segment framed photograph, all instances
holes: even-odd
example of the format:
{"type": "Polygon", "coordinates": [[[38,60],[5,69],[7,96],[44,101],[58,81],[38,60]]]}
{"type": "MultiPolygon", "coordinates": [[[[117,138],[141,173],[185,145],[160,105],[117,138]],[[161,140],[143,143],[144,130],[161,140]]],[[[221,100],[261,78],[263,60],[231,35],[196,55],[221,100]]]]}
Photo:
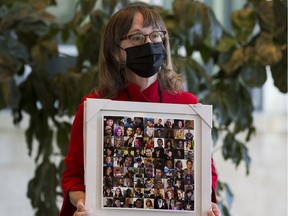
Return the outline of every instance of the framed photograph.
{"type": "Polygon", "coordinates": [[[140,216],[166,214],[170,215],[185,214],[193,216],[206,215],[211,205],[211,148],[212,106],[199,104],[192,105],[115,101],[106,99],[86,99],[84,116],[85,121],[84,132],[84,140],[85,144],[84,157],[86,193],[86,206],[92,210],[94,215],[108,216],[114,214],[121,216],[140,216]]]}

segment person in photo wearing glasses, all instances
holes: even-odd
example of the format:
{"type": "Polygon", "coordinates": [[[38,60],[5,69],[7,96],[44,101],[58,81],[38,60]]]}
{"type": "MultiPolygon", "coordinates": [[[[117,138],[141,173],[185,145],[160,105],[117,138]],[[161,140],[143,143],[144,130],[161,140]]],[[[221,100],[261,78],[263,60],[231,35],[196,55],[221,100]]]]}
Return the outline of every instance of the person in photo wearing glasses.
{"type": "MultiPolygon", "coordinates": [[[[169,36],[164,21],[158,13],[143,3],[136,3],[122,9],[115,13],[110,19],[102,36],[99,58],[99,70],[98,85],[93,92],[85,97],[79,107],[75,116],[71,132],[69,150],[64,162],[66,166],[62,179],[62,185],[64,198],[61,211],[60,216],[80,216],[89,215],[90,211],[85,205],[84,165],[83,152],[83,127],[84,101],[88,98],[101,98],[124,101],[183,104],[194,104],[198,103],[197,97],[191,93],[184,91],[183,78],[173,70],[171,59],[171,55],[169,41],[169,36]]],[[[212,189],[211,209],[207,210],[209,216],[219,216],[220,212],[216,203],[216,193],[217,175],[213,163],[211,159],[212,173],[212,189]]]]}

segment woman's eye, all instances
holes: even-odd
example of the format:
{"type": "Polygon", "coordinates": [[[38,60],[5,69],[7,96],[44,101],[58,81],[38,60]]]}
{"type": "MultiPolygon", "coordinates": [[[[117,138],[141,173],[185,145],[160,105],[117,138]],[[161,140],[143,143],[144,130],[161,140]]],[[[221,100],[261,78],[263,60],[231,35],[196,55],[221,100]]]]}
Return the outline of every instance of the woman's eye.
{"type": "Polygon", "coordinates": [[[156,39],[161,36],[157,33],[155,33],[151,35],[152,37],[152,38],[156,39]]]}
{"type": "Polygon", "coordinates": [[[132,39],[134,40],[132,41],[139,41],[143,40],[143,35],[134,35],[132,39]]]}

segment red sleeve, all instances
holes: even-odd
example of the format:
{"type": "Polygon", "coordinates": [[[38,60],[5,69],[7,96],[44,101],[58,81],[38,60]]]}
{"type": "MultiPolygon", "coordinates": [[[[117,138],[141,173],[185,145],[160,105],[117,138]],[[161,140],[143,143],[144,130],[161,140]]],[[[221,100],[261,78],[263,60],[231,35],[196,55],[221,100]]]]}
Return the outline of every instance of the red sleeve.
{"type": "Polygon", "coordinates": [[[217,203],[216,193],[217,179],[218,178],[217,175],[216,170],[214,165],[214,161],[212,157],[211,159],[211,163],[212,179],[212,188],[211,201],[215,203],[217,203]]]}
{"type": "MultiPolygon", "coordinates": [[[[84,102],[87,97],[85,97],[79,106],[74,119],[71,131],[69,149],[64,161],[66,168],[62,176],[62,180],[63,198],[63,202],[60,214],[60,216],[66,216],[73,215],[76,210],[76,208],[70,203],[69,198],[69,191],[85,191],[84,178],[84,169],[83,144],[84,146],[83,139],[83,126],[84,116],[83,118],[84,110],[84,102]]],[[[92,96],[87,96],[90,97],[92,96]]]]}

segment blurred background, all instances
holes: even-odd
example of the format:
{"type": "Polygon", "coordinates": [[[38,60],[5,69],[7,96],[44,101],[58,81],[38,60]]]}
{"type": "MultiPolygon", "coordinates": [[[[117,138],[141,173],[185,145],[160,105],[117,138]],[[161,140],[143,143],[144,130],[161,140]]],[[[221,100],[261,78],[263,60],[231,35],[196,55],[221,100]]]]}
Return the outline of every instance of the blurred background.
{"type": "MultiPolygon", "coordinates": [[[[283,94],[274,86],[272,77],[268,71],[268,77],[262,88],[252,88],[252,96],[254,109],[253,115],[256,132],[251,138],[247,145],[251,159],[250,174],[246,176],[246,168],[244,163],[240,163],[237,169],[231,161],[223,159],[221,148],[221,144],[216,144],[213,150],[213,156],[215,160],[215,165],[220,179],[228,184],[232,191],[234,198],[230,210],[231,216],[240,216],[287,215],[287,164],[287,143],[287,94],[283,94]]],[[[12,216],[21,215],[35,215],[30,202],[26,195],[28,182],[34,177],[35,167],[34,158],[37,154],[38,149],[34,147],[30,158],[26,142],[25,132],[29,125],[29,117],[24,113],[22,122],[17,126],[13,125],[13,120],[10,108],[0,110],[0,171],[1,175],[0,182],[2,189],[0,196],[1,215],[8,215],[12,216]]],[[[231,11],[241,8],[247,2],[243,0],[232,1],[220,0],[214,1],[210,0],[200,1],[211,7],[217,18],[226,29],[231,29],[230,16],[231,11]]],[[[75,0],[62,0],[57,2],[57,7],[50,7],[49,11],[57,17],[63,23],[68,20],[73,16],[73,9],[77,1],[75,0]]],[[[68,55],[77,56],[77,51],[73,44],[70,44],[61,46],[61,52],[68,55]]],[[[144,1],[147,3],[171,8],[172,0],[144,1]]],[[[52,64],[50,68],[58,68],[63,66],[55,60],[52,64]]],[[[240,140],[245,140],[245,134],[238,134],[240,140]]],[[[57,206],[61,206],[62,200],[57,198],[57,206]]],[[[73,117],[67,120],[72,122],[73,117]]]]}

